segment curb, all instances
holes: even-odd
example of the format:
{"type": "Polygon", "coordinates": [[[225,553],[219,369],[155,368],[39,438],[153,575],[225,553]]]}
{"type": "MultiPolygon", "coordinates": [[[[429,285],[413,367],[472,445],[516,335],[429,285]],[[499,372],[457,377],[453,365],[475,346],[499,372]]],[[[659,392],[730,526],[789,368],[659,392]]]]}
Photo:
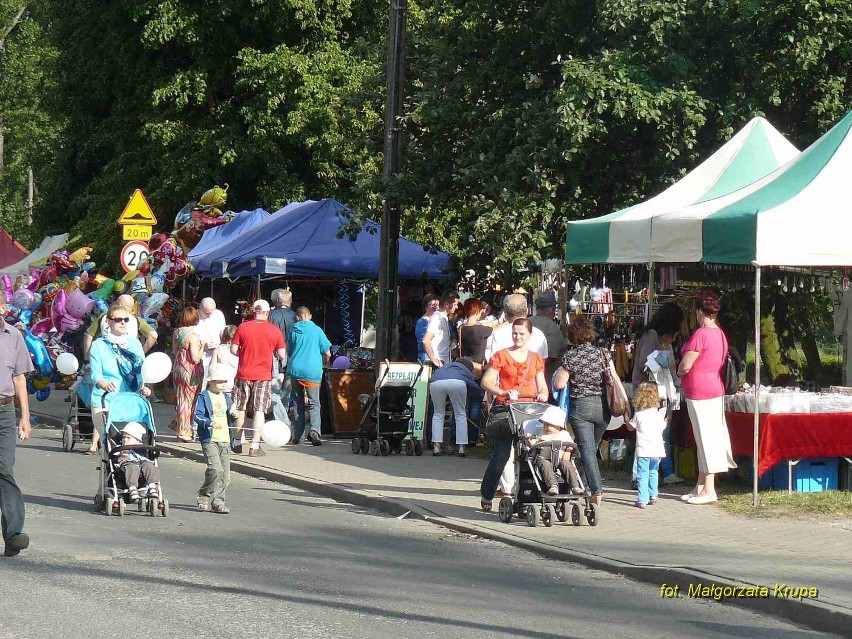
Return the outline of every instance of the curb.
{"type": "MultiPolygon", "coordinates": [[[[353,489],[289,473],[276,469],[232,459],[231,466],[232,470],[251,477],[277,482],[341,502],[375,510],[396,517],[406,516],[430,522],[452,530],[504,543],[548,558],[576,563],[589,568],[627,577],[657,586],[678,586],[683,593],[696,584],[714,589],[747,588],[759,585],[733,581],[684,567],[675,567],[631,564],[597,555],[570,550],[532,541],[510,534],[497,532],[442,516],[429,510],[394,499],[367,494],[353,489]]],[[[724,597],[717,599],[711,596],[696,595],[695,598],[708,599],[777,617],[816,630],[844,636],[852,636],[852,612],[814,600],[771,595],[767,597],[724,597]]],[[[173,456],[205,463],[204,453],[183,449],[164,442],[157,445],[173,456]]],[[[795,588],[800,584],[786,584],[795,588]]]]}

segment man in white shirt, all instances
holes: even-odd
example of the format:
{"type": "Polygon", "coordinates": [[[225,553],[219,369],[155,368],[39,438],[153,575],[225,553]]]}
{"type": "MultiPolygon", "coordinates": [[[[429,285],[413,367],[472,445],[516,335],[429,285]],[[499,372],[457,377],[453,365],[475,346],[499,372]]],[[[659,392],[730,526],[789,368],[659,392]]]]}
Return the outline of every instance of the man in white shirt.
{"type": "Polygon", "coordinates": [[[431,363],[437,368],[451,362],[451,334],[448,317],[455,313],[458,306],[459,294],[454,291],[447,291],[440,297],[440,309],[431,316],[427,329],[422,341],[426,355],[431,363]]]}
{"type": "Polygon", "coordinates": [[[202,356],[202,361],[205,374],[205,379],[207,379],[210,362],[214,352],[220,344],[221,334],[227,324],[224,314],[216,308],[216,302],[211,298],[207,297],[202,300],[199,307],[199,321],[196,328],[197,333],[204,349],[202,356]]]}
{"type": "MultiPolygon", "coordinates": [[[[486,344],[485,359],[489,362],[493,354],[500,350],[513,346],[512,335],[512,324],[515,320],[527,318],[528,314],[528,305],[525,296],[520,294],[510,294],[503,299],[503,311],[506,323],[493,331],[486,344]]],[[[528,350],[540,354],[546,361],[549,355],[547,340],[543,332],[534,326],[531,335],[526,345],[528,350]]]]}

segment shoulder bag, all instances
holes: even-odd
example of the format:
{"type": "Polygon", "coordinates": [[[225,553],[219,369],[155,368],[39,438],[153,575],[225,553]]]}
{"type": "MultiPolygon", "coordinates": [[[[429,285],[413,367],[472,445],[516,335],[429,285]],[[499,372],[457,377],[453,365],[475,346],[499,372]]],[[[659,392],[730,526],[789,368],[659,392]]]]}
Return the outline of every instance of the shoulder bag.
{"type": "Polygon", "coordinates": [[[739,376],[737,368],[731,356],[726,336],[722,332],[724,343],[725,353],[726,353],[720,372],[720,377],[724,387],[725,395],[732,395],[737,392],[739,384],[739,376]]]}
{"type": "Polygon", "coordinates": [[[622,382],[615,371],[613,363],[609,355],[605,349],[601,348],[601,356],[603,388],[607,402],[611,415],[618,416],[622,415],[628,410],[629,404],[622,382]]]}

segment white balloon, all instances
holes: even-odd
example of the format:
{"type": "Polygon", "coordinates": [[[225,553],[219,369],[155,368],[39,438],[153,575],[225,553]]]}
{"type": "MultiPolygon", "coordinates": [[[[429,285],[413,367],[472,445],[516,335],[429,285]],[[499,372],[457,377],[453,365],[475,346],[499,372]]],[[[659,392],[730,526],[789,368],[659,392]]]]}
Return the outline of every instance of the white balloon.
{"type": "Polygon", "coordinates": [[[282,421],[276,420],[264,422],[261,428],[261,437],[266,444],[275,447],[281,447],[287,444],[291,437],[291,431],[289,425],[282,421]]]}
{"type": "Polygon", "coordinates": [[[64,352],[59,355],[56,360],[56,369],[63,375],[71,375],[77,372],[79,368],[79,363],[77,358],[72,353],[64,352]]]}
{"type": "Polygon", "coordinates": [[[167,354],[160,352],[149,354],[145,359],[142,366],[142,378],[145,383],[153,384],[161,382],[167,378],[171,373],[172,369],[172,362],[167,354]]]}

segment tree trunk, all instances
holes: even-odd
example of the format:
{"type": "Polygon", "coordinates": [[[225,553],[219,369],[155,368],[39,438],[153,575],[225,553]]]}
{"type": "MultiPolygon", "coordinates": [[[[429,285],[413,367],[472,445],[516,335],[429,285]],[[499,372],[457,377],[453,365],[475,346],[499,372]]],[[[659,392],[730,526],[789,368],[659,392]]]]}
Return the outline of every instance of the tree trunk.
{"type": "Polygon", "coordinates": [[[805,374],[807,380],[816,380],[819,371],[821,367],[821,361],[816,339],[815,334],[808,332],[803,335],[801,342],[801,346],[806,359],[806,369],[805,374]]]}
{"type": "Polygon", "coordinates": [[[776,330],[775,320],[772,314],[761,317],[761,355],[764,374],[762,379],[767,379],[770,383],[780,375],[790,375],[790,369],[783,361],[781,347],[776,330]]]}

